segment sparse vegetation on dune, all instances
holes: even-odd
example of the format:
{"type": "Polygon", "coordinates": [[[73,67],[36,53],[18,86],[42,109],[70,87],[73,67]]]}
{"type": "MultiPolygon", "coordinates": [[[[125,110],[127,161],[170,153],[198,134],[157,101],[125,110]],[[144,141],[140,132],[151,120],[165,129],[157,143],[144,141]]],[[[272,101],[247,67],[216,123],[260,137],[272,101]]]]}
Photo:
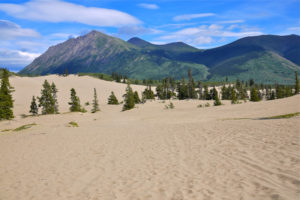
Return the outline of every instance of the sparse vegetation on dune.
{"type": "Polygon", "coordinates": [[[260,119],[264,119],[262,120],[267,119],[265,120],[270,119],[282,119],[295,117],[300,115],[300,112],[295,112],[297,113],[292,113],[280,115],[268,117],[258,118],[260,119]]]}
{"type": "Polygon", "coordinates": [[[20,131],[31,128],[33,126],[38,125],[35,123],[31,123],[33,124],[29,124],[23,125],[15,129],[12,130],[14,131],[20,131]]]}
{"type": "Polygon", "coordinates": [[[79,127],[78,123],[73,121],[72,121],[68,123],[69,127],[79,127]]]}

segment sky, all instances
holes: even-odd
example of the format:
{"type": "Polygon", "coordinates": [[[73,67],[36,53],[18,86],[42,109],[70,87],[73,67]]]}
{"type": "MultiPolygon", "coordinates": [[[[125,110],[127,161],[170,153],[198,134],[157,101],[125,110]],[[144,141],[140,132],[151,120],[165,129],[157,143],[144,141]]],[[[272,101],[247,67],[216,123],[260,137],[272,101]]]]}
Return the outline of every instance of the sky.
{"type": "Polygon", "coordinates": [[[18,71],[30,63],[37,57],[46,51],[49,47],[65,41],[70,38],[74,38],[86,34],[92,30],[96,30],[112,36],[127,40],[133,37],[138,37],[155,44],[162,44],[181,41],[200,49],[214,48],[234,41],[243,37],[267,34],[283,35],[300,34],[300,0],[20,0],[19,0],[0,0],[0,67],[4,67],[14,71],[18,71]]]}

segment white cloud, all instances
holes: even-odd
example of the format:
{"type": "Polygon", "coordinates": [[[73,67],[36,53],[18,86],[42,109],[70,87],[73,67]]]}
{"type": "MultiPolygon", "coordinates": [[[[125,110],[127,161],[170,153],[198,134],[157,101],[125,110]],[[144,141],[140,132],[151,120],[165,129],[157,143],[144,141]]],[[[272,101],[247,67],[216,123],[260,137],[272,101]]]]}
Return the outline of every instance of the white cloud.
{"type": "Polygon", "coordinates": [[[159,6],[155,4],[142,3],[137,5],[139,5],[139,6],[143,8],[155,10],[155,9],[159,9],[159,6]]]}
{"type": "Polygon", "coordinates": [[[0,20],[0,40],[9,40],[14,39],[20,37],[37,37],[41,36],[35,31],[31,29],[26,29],[22,28],[18,25],[12,22],[5,20],[0,20]]]}
{"type": "Polygon", "coordinates": [[[217,23],[224,24],[232,24],[243,23],[246,21],[242,20],[228,20],[224,21],[220,21],[217,23]]]}
{"type": "Polygon", "coordinates": [[[176,21],[192,20],[191,19],[206,17],[213,16],[216,14],[212,13],[199,13],[197,14],[193,14],[179,15],[174,17],[173,20],[176,21]]]}
{"type": "Polygon", "coordinates": [[[34,59],[40,55],[39,53],[31,53],[17,50],[1,49],[0,50],[0,64],[3,65],[22,65],[24,66],[30,64],[34,59]]]}
{"type": "Polygon", "coordinates": [[[118,34],[123,35],[127,35],[132,36],[144,34],[159,34],[163,32],[163,31],[156,29],[151,28],[147,28],[140,26],[123,26],[125,27],[121,27],[118,31],[118,34]]]}
{"type": "Polygon", "coordinates": [[[177,23],[173,24],[164,24],[156,27],[159,28],[171,28],[176,29],[181,28],[187,26],[195,25],[195,23],[177,23]]]}
{"type": "Polygon", "coordinates": [[[287,31],[293,31],[291,32],[298,33],[299,35],[300,31],[300,27],[291,27],[287,29],[289,30],[287,31]]]}
{"type": "Polygon", "coordinates": [[[36,21],[57,22],[75,22],[89,25],[105,27],[119,27],[127,25],[134,25],[139,24],[142,22],[134,17],[126,13],[117,10],[101,8],[93,7],[87,7],[80,5],[66,2],[59,0],[32,0],[23,4],[10,4],[0,3],[0,10],[5,12],[10,15],[18,18],[36,21]]]}
{"type": "Polygon", "coordinates": [[[159,41],[182,41],[192,45],[198,46],[204,44],[209,44],[215,42],[216,40],[217,39],[225,37],[225,38],[229,37],[242,38],[240,37],[253,36],[260,35],[263,33],[259,31],[246,31],[240,30],[235,32],[228,30],[228,27],[226,27],[214,24],[210,24],[212,25],[204,25],[197,27],[186,28],[181,30],[164,35],[156,39],[159,41]]]}

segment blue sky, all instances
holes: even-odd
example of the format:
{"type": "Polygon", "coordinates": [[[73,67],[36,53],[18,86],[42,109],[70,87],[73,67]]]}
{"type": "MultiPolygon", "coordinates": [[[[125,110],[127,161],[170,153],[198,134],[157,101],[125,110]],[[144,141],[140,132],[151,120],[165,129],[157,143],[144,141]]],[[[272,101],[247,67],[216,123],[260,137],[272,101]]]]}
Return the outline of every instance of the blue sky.
{"type": "Polygon", "coordinates": [[[97,30],[113,36],[127,40],[132,37],[136,36],[156,44],[162,44],[172,42],[181,41],[201,49],[212,48],[226,44],[243,37],[267,34],[285,35],[290,34],[300,34],[300,0],[150,0],[146,1],[140,0],[133,0],[129,1],[123,0],[1,0],[0,5],[0,67],[6,67],[12,70],[17,71],[31,62],[36,57],[47,50],[49,46],[57,44],[66,40],[71,37],[77,37],[87,33],[92,30],[97,30]]]}

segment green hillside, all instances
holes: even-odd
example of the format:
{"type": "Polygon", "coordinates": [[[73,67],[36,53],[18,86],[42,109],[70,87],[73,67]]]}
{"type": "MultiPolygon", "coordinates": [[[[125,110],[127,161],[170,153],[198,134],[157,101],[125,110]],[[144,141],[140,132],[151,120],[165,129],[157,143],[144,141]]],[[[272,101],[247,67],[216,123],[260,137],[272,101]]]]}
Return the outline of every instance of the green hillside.
{"type": "Polygon", "coordinates": [[[186,77],[186,72],[190,68],[196,80],[223,81],[227,77],[232,80],[238,78],[242,80],[247,80],[252,78],[257,82],[268,83],[272,83],[276,82],[284,84],[292,84],[294,77],[294,71],[300,71],[299,63],[300,47],[300,36],[295,35],[283,36],[279,36],[267,35],[243,38],[229,44],[216,48],[205,50],[200,50],[181,42],[177,42],[163,45],[158,45],[152,44],[139,38],[132,38],[127,42],[118,38],[112,37],[96,31],[92,31],[86,35],[74,39],[70,39],[65,42],[49,48],[47,51],[22,70],[19,74],[47,74],[56,73],[61,74],[68,70],[69,73],[105,73],[110,74],[113,72],[120,73],[131,78],[142,79],[159,79],[169,76],[179,79],[186,77]]]}
{"type": "Polygon", "coordinates": [[[210,69],[211,76],[209,78],[210,81],[215,81],[224,80],[225,77],[232,81],[237,79],[244,80],[254,79],[255,82],[260,83],[266,83],[273,84],[276,82],[280,84],[290,84],[294,82],[294,72],[297,71],[299,72],[300,70],[299,66],[298,66],[286,59],[273,52],[267,51],[261,52],[254,52],[240,56],[232,58],[222,62],[210,69]]]}

